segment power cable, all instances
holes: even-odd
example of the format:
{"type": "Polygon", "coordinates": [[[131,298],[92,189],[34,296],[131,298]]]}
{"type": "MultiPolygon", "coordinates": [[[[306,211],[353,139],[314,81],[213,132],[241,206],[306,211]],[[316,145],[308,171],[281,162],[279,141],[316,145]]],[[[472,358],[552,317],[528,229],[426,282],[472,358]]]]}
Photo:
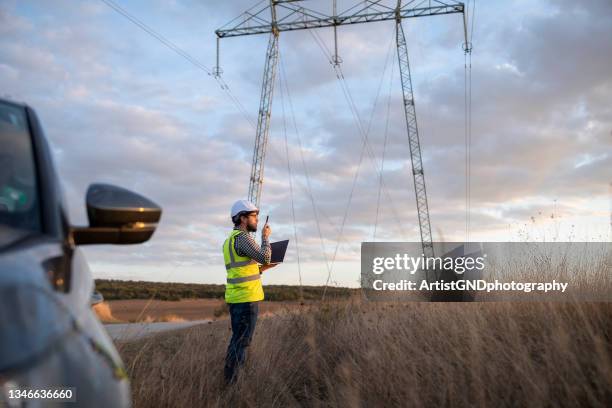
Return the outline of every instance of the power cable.
{"type": "MultiPolygon", "coordinates": [[[[340,244],[342,240],[344,229],[355,188],[360,168],[363,161],[364,153],[368,144],[368,140],[366,136],[363,140],[359,163],[354,175],[353,181],[349,195],[348,202],[344,212],[343,219],[332,259],[330,263],[327,257],[322,234],[314,200],[314,196],[310,196],[311,201],[319,235],[321,242],[322,250],[325,258],[328,274],[322,299],[326,297],[326,290],[330,282],[334,264],[340,244]]],[[[370,131],[380,92],[389,61],[389,57],[392,46],[391,41],[385,60],[385,65],[379,86],[377,92],[374,105],[370,117],[367,130],[365,131],[360,126],[360,131],[367,136],[370,131]]],[[[303,149],[296,122],[294,113],[292,108],[292,114],[294,122],[294,126],[298,137],[298,145],[300,149],[300,154],[307,179],[308,186],[310,184],[310,180],[303,155],[303,149]]],[[[285,69],[282,58],[280,64],[289,99],[290,106],[292,107],[292,101],[289,89],[287,83],[285,69]]],[[[351,109],[355,116],[356,107],[353,100],[350,105],[351,109]]],[[[345,97],[348,101],[352,100],[345,93],[345,97]]],[[[361,126],[361,122],[357,116],[357,123],[361,126]]],[[[345,91],[344,87],[341,88],[345,91]]]]}
{"type": "Polygon", "coordinates": [[[472,81],[472,59],[473,41],[473,37],[475,17],[475,8],[476,0],[473,0],[473,4],[471,21],[471,25],[470,42],[471,42],[469,58],[469,97],[468,95],[469,103],[469,136],[468,141],[470,149],[469,162],[469,193],[468,197],[469,199],[468,205],[469,203],[468,233],[471,226],[471,204],[472,200],[471,191],[471,180],[472,182],[471,174],[472,170],[471,165],[471,160],[472,154],[471,150],[472,136],[472,125],[473,121],[472,110],[472,90],[473,86],[472,81]]]}
{"type": "MultiPolygon", "coordinates": [[[[377,91],[371,114],[368,123],[367,129],[364,132],[362,122],[347,85],[341,87],[346,98],[349,102],[349,106],[360,131],[363,136],[362,148],[358,165],[353,178],[353,181],[344,213],[340,231],[332,259],[322,298],[324,300],[331,275],[339,247],[343,237],[344,229],[359,173],[363,161],[364,153],[369,145],[367,136],[369,135],[380,92],[389,61],[389,57],[391,54],[392,42],[391,40],[385,59],[385,63],[377,91]]],[[[319,39],[320,46],[325,44],[319,39]]],[[[373,163],[376,165],[375,157],[373,157],[373,163]]],[[[340,83],[345,85],[345,81],[340,83]]]]}
{"type": "MultiPolygon", "coordinates": [[[[243,105],[238,98],[234,95],[229,86],[223,79],[214,75],[209,68],[190,55],[175,44],[129,13],[111,0],[100,0],[143,30],[154,38],[173,51],[213,78],[230,99],[246,121],[250,124],[253,129],[256,129],[256,122],[243,105]]],[[[277,156],[282,158],[282,155],[272,147],[272,152],[277,156]]],[[[318,211],[329,221],[329,219],[322,210],[318,211]]],[[[299,185],[306,193],[311,195],[311,192],[304,190],[304,186],[299,185]]],[[[252,9],[264,2],[263,0],[251,8],[252,9]]],[[[334,227],[333,223],[329,222],[331,226],[334,227]]]]}
{"type": "Polygon", "coordinates": [[[282,119],[286,158],[287,162],[287,169],[289,177],[289,186],[291,201],[291,210],[294,229],[294,236],[295,242],[298,271],[300,297],[300,301],[303,302],[303,294],[302,279],[298,237],[295,213],[294,196],[292,178],[292,172],[288,145],[287,128],[285,109],[285,94],[282,83],[283,77],[282,69],[279,75],[279,83],[281,94],[281,99],[282,119]]]}
{"type": "MultiPolygon", "coordinates": [[[[322,252],[326,266],[329,273],[330,267],[325,248],[323,236],[320,225],[319,217],[313,194],[312,193],[312,188],[308,171],[303,154],[303,148],[300,133],[297,126],[297,122],[290,91],[286,79],[285,81],[285,86],[287,93],[289,106],[292,117],[294,129],[298,142],[299,152],[306,179],[308,191],[310,192],[309,196],[318,233],[320,240],[322,252]]],[[[282,78],[286,78],[286,73],[284,64],[284,60],[280,56],[280,50],[279,52],[279,58],[282,75],[282,78]]]]}
{"type": "Polygon", "coordinates": [[[469,238],[469,163],[469,152],[468,119],[468,85],[467,62],[467,57],[468,53],[467,50],[464,54],[464,139],[465,161],[464,178],[465,176],[465,242],[468,242],[469,238]]]}
{"type": "MultiPolygon", "coordinates": [[[[466,242],[470,242],[471,222],[471,165],[472,113],[472,59],[475,6],[475,0],[473,0],[472,7],[472,12],[469,16],[468,22],[471,26],[470,31],[470,36],[466,45],[466,50],[464,54],[464,84],[465,124],[465,140],[466,162],[465,166],[466,214],[466,242]]],[[[468,4],[468,13],[469,11],[469,2],[468,4]]]]}
{"type": "Polygon", "coordinates": [[[472,153],[471,149],[472,137],[472,75],[471,56],[471,52],[469,56],[468,79],[469,86],[468,97],[468,110],[469,114],[468,119],[468,242],[470,238],[471,226],[471,203],[472,199],[471,194],[471,174],[472,170],[471,165],[471,161],[472,153]]]}
{"type": "Polygon", "coordinates": [[[473,33],[474,29],[475,11],[475,0],[473,0],[472,11],[470,20],[471,26],[469,41],[473,43],[473,33]]]}
{"type": "MultiPolygon", "coordinates": [[[[392,64],[391,72],[389,80],[389,87],[387,105],[386,121],[385,123],[384,138],[381,165],[381,174],[380,178],[382,178],[384,171],[385,156],[388,139],[389,122],[390,116],[391,99],[393,80],[394,69],[395,65],[392,64]]],[[[376,242],[376,236],[379,217],[380,202],[381,194],[381,182],[379,181],[378,191],[377,196],[377,202],[376,215],[373,234],[373,241],[376,242]]]]}
{"type": "Polygon", "coordinates": [[[215,76],[209,68],[171,41],[131,14],[111,0],[100,0],[115,11],[120,14],[145,32],[171,50],[214,79],[218,84],[222,91],[224,91],[229,98],[242,115],[244,119],[254,127],[256,127],[256,123],[239,99],[234,95],[229,86],[222,78],[215,76]]]}
{"type": "Polygon", "coordinates": [[[336,76],[357,126],[359,130],[360,136],[364,139],[368,154],[374,165],[377,174],[382,184],[382,187],[389,201],[389,204],[396,220],[396,224],[401,235],[405,239],[404,231],[401,227],[400,218],[398,215],[393,199],[387,188],[378,165],[374,154],[368,139],[368,134],[364,131],[361,118],[341,68],[339,65],[333,63],[329,50],[323,41],[319,38],[317,34],[311,30],[308,30],[330,64],[336,72],[336,76]]]}
{"type": "MultiPolygon", "coordinates": [[[[382,87],[383,82],[384,78],[390,58],[393,41],[391,41],[389,45],[385,59],[385,63],[379,84],[377,90],[373,106],[368,123],[368,126],[365,132],[366,135],[369,135],[370,133],[374,115],[382,87]]],[[[360,161],[355,176],[350,194],[348,203],[345,212],[343,223],[346,219],[351,201],[357,178],[361,164],[362,159],[363,155],[363,149],[365,149],[367,145],[368,140],[364,137],[360,161]]],[[[379,188],[381,185],[382,171],[379,174],[379,188]]],[[[334,253],[334,257],[332,261],[332,267],[336,256],[334,253]]],[[[353,103],[354,110],[356,110],[356,108],[353,103]]],[[[339,245],[341,235],[338,242],[339,245]]],[[[341,232],[343,229],[341,226],[341,232]]],[[[336,253],[338,248],[336,247],[336,253]]]]}

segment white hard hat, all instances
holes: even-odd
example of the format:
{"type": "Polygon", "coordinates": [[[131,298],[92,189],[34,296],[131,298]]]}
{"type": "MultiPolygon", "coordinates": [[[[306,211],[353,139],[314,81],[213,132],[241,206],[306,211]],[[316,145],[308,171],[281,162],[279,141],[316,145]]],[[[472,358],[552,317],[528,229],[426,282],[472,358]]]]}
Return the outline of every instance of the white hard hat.
{"type": "Polygon", "coordinates": [[[238,214],[242,212],[259,212],[259,209],[251,202],[247,200],[237,200],[233,205],[231,209],[231,218],[235,217],[238,214]]]}

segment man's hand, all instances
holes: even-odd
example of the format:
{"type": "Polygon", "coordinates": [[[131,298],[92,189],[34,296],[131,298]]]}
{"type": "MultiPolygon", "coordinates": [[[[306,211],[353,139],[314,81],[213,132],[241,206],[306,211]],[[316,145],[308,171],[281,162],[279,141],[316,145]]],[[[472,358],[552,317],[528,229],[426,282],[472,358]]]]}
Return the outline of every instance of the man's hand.
{"type": "Polygon", "coordinates": [[[266,223],[263,228],[262,231],[262,239],[267,240],[268,240],[269,237],[271,233],[271,229],[269,225],[266,223]]]}
{"type": "Polygon", "coordinates": [[[268,264],[266,265],[260,265],[259,268],[259,272],[261,273],[268,269],[272,268],[278,265],[279,264],[268,264]]]}

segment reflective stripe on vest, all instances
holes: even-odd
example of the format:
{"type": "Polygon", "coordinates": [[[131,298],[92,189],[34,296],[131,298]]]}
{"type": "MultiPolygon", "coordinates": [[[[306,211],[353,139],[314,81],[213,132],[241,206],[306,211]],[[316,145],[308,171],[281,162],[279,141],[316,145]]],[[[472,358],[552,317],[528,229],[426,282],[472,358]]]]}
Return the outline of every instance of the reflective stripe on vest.
{"type": "MultiPolygon", "coordinates": [[[[230,255],[230,263],[225,264],[225,269],[238,268],[242,266],[245,266],[258,263],[251,259],[247,261],[240,261],[236,262],[236,258],[234,258],[234,240],[230,240],[229,245],[231,246],[228,248],[230,255]]],[[[238,278],[227,278],[227,283],[237,283],[248,282],[259,279],[260,275],[258,273],[257,275],[245,276],[238,278]]]]}
{"type": "Polygon", "coordinates": [[[260,279],[260,275],[258,273],[257,275],[253,275],[244,277],[234,278],[230,279],[230,278],[227,279],[227,283],[229,283],[233,284],[251,281],[260,279]]]}
{"type": "MultiPolygon", "coordinates": [[[[233,244],[235,243],[231,239],[229,245],[231,246],[228,248],[229,252],[230,259],[230,263],[226,264],[225,263],[226,270],[233,268],[245,266],[252,264],[256,264],[257,262],[251,259],[250,260],[242,261],[235,262],[234,251],[235,249],[233,244]]],[[[239,283],[237,282],[229,282],[229,280],[227,281],[230,283],[239,283]]]]}

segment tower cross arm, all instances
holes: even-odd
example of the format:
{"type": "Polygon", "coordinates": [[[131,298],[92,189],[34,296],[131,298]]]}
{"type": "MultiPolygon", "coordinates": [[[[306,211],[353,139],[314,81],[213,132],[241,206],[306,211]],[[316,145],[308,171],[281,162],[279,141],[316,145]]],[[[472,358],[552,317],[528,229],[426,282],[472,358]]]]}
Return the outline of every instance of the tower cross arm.
{"type": "Polygon", "coordinates": [[[275,30],[279,32],[338,26],[344,25],[393,20],[397,20],[399,14],[400,19],[460,13],[464,13],[465,6],[463,2],[449,1],[436,1],[432,0],[410,1],[398,8],[392,8],[381,5],[381,0],[366,2],[367,6],[355,11],[356,6],[336,16],[328,15],[296,5],[294,1],[279,1],[274,3],[278,13],[283,13],[278,15],[276,25],[271,22],[262,23],[261,15],[269,15],[270,5],[255,13],[246,13],[226,26],[215,31],[217,37],[221,38],[269,33],[275,30]]]}

